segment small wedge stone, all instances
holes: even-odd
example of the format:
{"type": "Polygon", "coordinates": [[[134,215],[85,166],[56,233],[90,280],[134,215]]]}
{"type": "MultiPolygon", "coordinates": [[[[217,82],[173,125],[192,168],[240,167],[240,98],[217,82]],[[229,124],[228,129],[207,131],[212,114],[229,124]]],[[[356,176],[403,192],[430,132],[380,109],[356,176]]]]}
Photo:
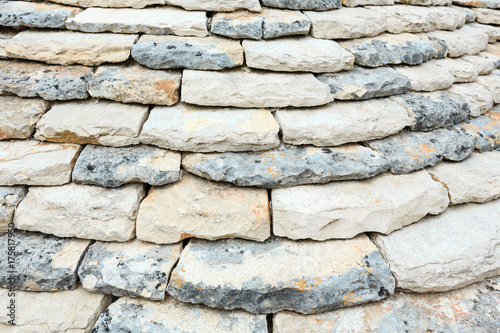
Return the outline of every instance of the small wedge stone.
{"type": "Polygon", "coordinates": [[[500,13],[496,10],[481,8],[476,8],[478,9],[473,9],[477,16],[476,20],[480,23],[487,24],[500,25],[500,13]]]}
{"type": "Polygon", "coordinates": [[[46,3],[37,4],[23,1],[0,1],[0,26],[6,26],[19,27],[24,26],[32,28],[65,28],[65,21],[82,11],[81,9],[73,7],[69,7],[46,3]]]}
{"type": "Polygon", "coordinates": [[[12,221],[15,209],[21,201],[25,198],[27,191],[27,187],[17,186],[10,186],[8,187],[0,187],[0,233],[8,232],[9,229],[13,230],[13,225],[8,226],[12,221]]]}
{"type": "Polygon", "coordinates": [[[478,77],[475,82],[481,85],[487,89],[492,95],[495,103],[500,103],[500,69],[496,69],[491,72],[491,74],[478,77]]]}
{"type": "Polygon", "coordinates": [[[395,70],[408,78],[411,84],[411,89],[415,91],[425,91],[430,92],[445,89],[451,86],[454,82],[454,77],[449,70],[430,61],[431,62],[424,63],[417,66],[400,66],[394,67],[395,70]]]}
{"type": "Polygon", "coordinates": [[[231,12],[235,10],[242,9],[247,9],[251,11],[257,12],[261,12],[261,6],[259,0],[226,0],[222,1],[204,0],[165,0],[165,4],[170,4],[175,6],[179,6],[191,11],[194,10],[212,11],[219,12],[231,12]]]}
{"type": "Polygon", "coordinates": [[[492,94],[484,87],[474,82],[473,83],[455,84],[447,90],[450,92],[460,96],[467,101],[470,107],[471,111],[471,116],[476,117],[490,110],[494,103],[492,94]]]}
{"type": "MultiPolygon", "coordinates": [[[[479,76],[479,72],[475,66],[464,60],[460,59],[445,58],[445,59],[432,60],[431,63],[441,67],[444,69],[448,70],[454,79],[454,82],[462,83],[463,82],[472,82],[476,80],[479,76]]],[[[434,75],[437,75],[437,72],[434,72],[434,75]]]]}
{"type": "Polygon", "coordinates": [[[0,140],[11,139],[27,139],[34,133],[35,125],[37,122],[49,107],[48,102],[40,99],[24,99],[16,97],[6,96],[0,96],[0,140]]]}
{"type": "Polygon", "coordinates": [[[478,55],[474,56],[466,55],[460,58],[460,59],[464,60],[470,63],[475,66],[477,71],[478,71],[479,75],[485,75],[489,74],[495,69],[495,65],[493,61],[487,58],[478,55]]]}
{"type": "Polygon", "coordinates": [[[500,122],[485,116],[479,116],[479,117],[470,119],[462,123],[456,125],[455,127],[459,130],[470,136],[474,139],[475,144],[475,148],[481,152],[486,151],[492,150],[500,146],[500,122]]]}
{"type": "Polygon", "coordinates": [[[341,8],[342,4],[342,0],[311,0],[307,1],[297,0],[262,0],[262,4],[269,7],[282,8],[298,10],[309,10],[322,11],[341,8]]]}
{"type": "Polygon", "coordinates": [[[52,2],[60,3],[69,5],[73,6],[86,7],[111,7],[113,8],[118,7],[122,7],[143,8],[147,6],[154,5],[164,5],[166,0],[52,0],[52,2]]]}

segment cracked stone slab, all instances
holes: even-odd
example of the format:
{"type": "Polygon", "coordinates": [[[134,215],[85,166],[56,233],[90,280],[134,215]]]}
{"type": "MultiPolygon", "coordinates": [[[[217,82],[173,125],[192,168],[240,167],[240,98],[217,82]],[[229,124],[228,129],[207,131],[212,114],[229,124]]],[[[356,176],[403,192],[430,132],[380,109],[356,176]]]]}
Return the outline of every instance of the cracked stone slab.
{"type": "Polygon", "coordinates": [[[0,1],[0,25],[3,26],[19,27],[23,26],[33,28],[65,28],[65,21],[82,11],[79,8],[63,6],[54,4],[42,3],[37,4],[23,1],[0,1]]]}
{"type": "Polygon", "coordinates": [[[457,5],[470,7],[485,8],[497,9],[500,8],[500,2],[497,0],[453,0],[453,4],[457,5]]]}
{"type": "Polygon", "coordinates": [[[108,7],[117,8],[122,7],[143,8],[147,6],[154,5],[165,5],[165,0],[52,0],[52,2],[60,3],[78,7],[108,7]]]}
{"type": "Polygon", "coordinates": [[[306,314],[316,313],[384,299],[393,293],[395,283],[387,265],[374,245],[364,234],[349,240],[333,240],[322,242],[305,241],[299,242],[274,237],[261,244],[243,240],[226,240],[214,242],[194,240],[189,243],[182,253],[178,265],[174,270],[167,291],[172,297],[185,302],[200,303],[213,307],[229,310],[241,308],[252,313],[272,313],[286,309],[306,314]]]}
{"type": "Polygon", "coordinates": [[[500,25],[500,13],[496,10],[489,9],[483,8],[474,8],[473,10],[476,14],[476,21],[480,23],[487,24],[500,25]]]}
{"type": "MultiPolygon", "coordinates": [[[[438,65],[432,61],[421,64],[417,66],[398,66],[392,67],[400,74],[408,78],[411,84],[411,90],[416,91],[423,91],[432,92],[432,91],[445,89],[451,86],[455,81],[454,77],[447,68],[438,65]]],[[[446,59],[440,59],[441,61],[446,59]]]]}
{"type": "Polygon", "coordinates": [[[473,82],[471,83],[455,84],[448,89],[449,92],[461,96],[469,104],[471,111],[471,116],[476,117],[490,110],[494,103],[492,94],[484,87],[477,83],[473,82]]]}
{"type": "Polygon", "coordinates": [[[337,9],[342,7],[342,0],[309,0],[305,1],[299,0],[262,0],[262,4],[265,6],[277,8],[287,9],[302,10],[307,10],[324,11],[333,9],[337,9]]]}
{"type": "Polygon", "coordinates": [[[91,76],[92,69],[84,66],[68,66],[48,65],[32,62],[22,61],[0,60],[0,94],[14,94],[23,97],[40,97],[46,100],[61,100],[84,99],[89,96],[86,85],[91,76]]]}
{"type": "Polygon", "coordinates": [[[452,31],[436,31],[428,32],[424,35],[431,39],[443,41],[447,47],[447,51],[446,55],[449,57],[459,57],[463,55],[474,55],[479,53],[487,47],[488,36],[484,33],[476,33],[469,32],[461,30],[465,28],[465,27],[452,31]]]}
{"type": "Polygon", "coordinates": [[[24,99],[12,96],[0,96],[0,140],[13,139],[29,139],[34,132],[35,125],[41,117],[49,108],[49,103],[41,99],[24,99]]]}
{"type": "Polygon", "coordinates": [[[480,75],[485,75],[489,74],[495,69],[495,65],[493,61],[490,59],[483,57],[479,55],[472,56],[468,55],[466,55],[459,58],[466,61],[470,63],[475,67],[479,74],[480,75]]]}
{"type": "Polygon", "coordinates": [[[25,197],[27,192],[27,188],[22,186],[9,186],[3,187],[3,185],[0,189],[0,234],[9,231],[9,225],[12,221],[15,209],[18,205],[25,197]]]}
{"type": "Polygon", "coordinates": [[[496,103],[500,103],[500,71],[499,69],[495,69],[488,75],[479,76],[476,80],[475,82],[481,85],[487,89],[493,96],[494,102],[496,103]]]}
{"type": "Polygon", "coordinates": [[[89,240],[65,238],[61,238],[49,235],[19,231],[12,233],[0,235],[0,250],[4,253],[8,253],[11,243],[9,240],[15,241],[14,257],[17,258],[15,265],[15,269],[16,273],[10,273],[11,269],[7,260],[0,261],[0,288],[10,288],[20,290],[41,291],[74,290],[77,286],[77,273],[78,267],[87,249],[90,244],[89,240]]]}
{"type": "Polygon", "coordinates": [[[267,323],[265,315],[257,315],[242,311],[226,311],[208,308],[204,306],[184,303],[169,297],[163,302],[157,302],[123,297],[111,305],[99,318],[92,331],[96,333],[113,332],[143,331],[154,332],[218,332],[267,333],[267,323]]]}
{"type": "Polygon", "coordinates": [[[312,109],[281,109],[275,112],[275,116],[280,126],[282,134],[282,139],[285,143],[297,145],[308,144],[319,146],[336,146],[341,144],[382,138],[397,133],[407,126],[412,125],[413,119],[409,117],[408,112],[405,108],[387,98],[365,101],[354,101],[336,102],[320,107],[312,109]]]}
{"type": "Polygon", "coordinates": [[[260,12],[262,8],[261,7],[259,0],[226,0],[222,1],[204,0],[165,0],[166,4],[183,7],[184,9],[192,11],[193,10],[198,10],[220,12],[230,12],[241,9],[247,9],[254,12],[260,12]]]}
{"type": "Polygon", "coordinates": [[[105,187],[118,187],[128,183],[138,182],[145,183],[155,186],[160,186],[175,182],[180,179],[180,167],[181,157],[180,153],[170,151],[155,147],[142,145],[120,148],[107,147],[91,145],[87,145],[80,154],[76,162],[72,175],[72,180],[77,183],[82,184],[97,185],[105,187]]]}
{"type": "Polygon", "coordinates": [[[143,184],[128,184],[116,189],[103,188],[99,186],[75,184],[71,183],[66,185],[53,187],[31,187],[26,197],[17,208],[14,220],[16,227],[21,230],[34,231],[50,234],[60,237],[74,237],[107,241],[116,241],[121,242],[129,240],[135,236],[135,222],[140,203],[145,196],[145,190],[143,184]]]}
{"type": "Polygon", "coordinates": [[[445,213],[435,216],[428,216],[419,222],[397,231],[387,236],[375,234],[373,239],[389,264],[398,284],[399,289],[422,293],[427,292],[442,292],[460,288],[500,274],[500,221],[498,217],[500,213],[500,201],[497,200],[477,205],[472,203],[449,207],[445,213]]]}
{"type": "Polygon", "coordinates": [[[323,240],[335,238],[351,238],[363,232],[376,232],[387,234],[418,221],[428,214],[439,214],[448,207],[448,192],[444,186],[432,180],[428,173],[424,170],[405,175],[395,175],[387,173],[365,180],[334,182],[322,185],[306,185],[272,190],[273,228],[274,235],[294,239],[304,239],[323,240]]]}
{"type": "Polygon", "coordinates": [[[456,125],[455,127],[467,135],[473,138],[475,143],[475,148],[481,152],[486,151],[492,150],[500,146],[500,122],[496,120],[489,117],[483,116],[478,116],[480,117],[470,119],[462,123],[456,125]]]}
{"type": "Polygon", "coordinates": [[[222,153],[204,154],[183,154],[182,167],[193,174],[212,180],[230,182],[240,186],[255,186],[269,188],[274,188],[306,184],[325,183],[336,180],[344,180],[369,178],[389,169],[389,163],[377,153],[370,149],[357,145],[347,145],[338,147],[320,148],[308,146],[301,146],[281,145],[278,149],[262,152],[222,153]]]}
{"type": "Polygon", "coordinates": [[[138,297],[160,301],[164,301],[166,288],[171,271],[179,259],[182,248],[182,243],[167,245],[158,245],[146,243],[136,239],[124,243],[106,242],[97,242],[90,246],[78,270],[78,274],[83,287],[89,291],[112,295],[120,297],[125,296],[138,297]]]}

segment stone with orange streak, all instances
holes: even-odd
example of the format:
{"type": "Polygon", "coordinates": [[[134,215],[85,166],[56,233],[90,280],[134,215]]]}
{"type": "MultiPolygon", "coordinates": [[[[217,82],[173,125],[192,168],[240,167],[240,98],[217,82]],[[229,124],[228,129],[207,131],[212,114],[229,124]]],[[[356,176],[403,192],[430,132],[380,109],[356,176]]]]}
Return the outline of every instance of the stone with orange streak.
{"type": "Polygon", "coordinates": [[[81,8],[64,6],[47,3],[33,3],[22,1],[2,1],[0,4],[0,25],[3,26],[22,27],[39,28],[60,28],[64,29],[66,20],[74,16],[82,11],[81,8]]]}
{"type": "Polygon", "coordinates": [[[500,8],[500,3],[496,0],[453,0],[453,4],[470,7],[484,8],[488,8],[495,9],[500,8]]]}
{"type": "Polygon", "coordinates": [[[500,146],[500,121],[484,116],[479,117],[470,119],[465,122],[456,125],[455,127],[459,130],[473,138],[475,143],[475,148],[481,152],[495,149],[500,146]]]}

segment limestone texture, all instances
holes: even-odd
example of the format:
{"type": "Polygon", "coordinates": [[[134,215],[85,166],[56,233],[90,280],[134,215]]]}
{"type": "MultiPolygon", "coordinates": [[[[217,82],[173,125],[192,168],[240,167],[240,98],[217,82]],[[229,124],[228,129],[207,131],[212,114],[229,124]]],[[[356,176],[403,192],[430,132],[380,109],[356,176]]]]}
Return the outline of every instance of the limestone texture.
{"type": "Polygon", "coordinates": [[[3,26],[19,27],[24,26],[32,28],[65,28],[65,23],[67,19],[81,12],[81,9],[46,3],[41,4],[37,4],[21,1],[0,1],[0,25],[3,26]]]}
{"type": "MultiPolygon", "coordinates": [[[[460,59],[444,58],[446,59],[433,60],[432,63],[445,69],[453,76],[455,82],[471,82],[475,81],[478,77],[479,73],[475,66],[464,60],[460,59]]],[[[438,72],[433,72],[435,76],[438,72]]]]}
{"type": "Polygon", "coordinates": [[[500,8],[500,3],[496,0],[453,0],[453,4],[470,7],[487,8],[491,8],[493,9],[500,8]]]}
{"type": "Polygon", "coordinates": [[[456,125],[455,127],[459,130],[463,132],[473,138],[475,143],[475,148],[481,152],[486,151],[492,150],[500,146],[500,121],[484,116],[479,116],[479,117],[470,119],[462,123],[456,125]]]}
{"type": "Polygon", "coordinates": [[[370,5],[394,5],[394,0],[343,0],[342,3],[343,6],[352,7],[370,5]]]}
{"type": "Polygon", "coordinates": [[[142,240],[159,244],[172,244],[191,237],[213,240],[225,238],[242,238],[260,242],[270,237],[270,216],[268,196],[266,189],[246,188],[239,188],[231,184],[212,182],[208,180],[186,173],[179,182],[164,187],[152,188],[140,207],[137,220],[137,238],[142,240]]]}
{"type": "Polygon", "coordinates": [[[226,0],[222,1],[204,0],[165,0],[165,3],[173,5],[182,7],[187,10],[199,10],[221,12],[229,12],[240,9],[247,9],[256,12],[260,12],[261,8],[259,0],[226,0]]]}
{"type": "Polygon", "coordinates": [[[500,103],[500,69],[496,69],[491,72],[491,74],[478,77],[475,82],[481,85],[487,89],[493,96],[494,102],[496,103],[500,103]]]}
{"type": "Polygon", "coordinates": [[[182,165],[184,169],[199,176],[212,180],[230,182],[240,186],[255,186],[269,188],[274,188],[306,184],[325,183],[336,180],[362,179],[372,177],[389,169],[389,163],[377,153],[370,149],[357,145],[347,145],[338,147],[320,148],[308,146],[295,146],[282,144],[278,149],[262,152],[220,153],[206,154],[183,154],[182,165]]]}
{"type": "Polygon", "coordinates": [[[384,17],[386,21],[386,28],[387,32],[394,34],[423,32],[435,30],[436,28],[437,17],[432,17],[431,12],[428,8],[403,5],[392,5],[394,6],[367,7],[375,14],[384,17]]]}
{"type": "Polygon", "coordinates": [[[451,5],[452,1],[453,0],[396,0],[396,2],[400,3],[411,4],[409,5],[429,6],[444,6],[451,5]]]}
{"type": "Polygon", "coordinates": [[[143,8],[147,6],[154,5],[164,5],[166,0],[52,0],[53,2],[65,4],[73,6],[86,7],[107,7],[118,8],[122,7],[143,8]]]}
{"type": "Polygon", "coordinates": [[[484,8],[476,8],[478,9],[473,9],[477,16],[476,20],[480,23],[487,24],[500,25],[500,12],[499,14],[497,10],[488,9],[484,8]]]}
{"type": "Polygon", "coordinates": [[[489,74],[495,69],[495,65],[493,61],[490,59],[478,55],[474,56],[466,55],[460,58],[470,63],[475,66],[477,71],[478,71],[479,75],[485,75],[489,74]]]}
{"type": "MultiPolygon", "coordinates": [[[[499,40],[500,40],[500,27],[485,24],[475,23],[468,25],[473,28],[481,30],[488,35],[488,42],[490,43],[494,43],[499,40]]],[[[500,2],[499,4],[499,9],[500,7],[500,2]]]]}
{"type": "Polygon", "coordinates": [[[471,116],[476,117],[490,110],[494,103],[492,94],[484,87],[477,83],[473,82],[471,83],[455,84],[447,90],[450,92],[460,96],[465,100],[466,100],[471,110],[471,116]]]}
{"type": "Polygon", "coordinates": [[[97,242],[90,246],[78,270],[78,275],[84,288],[90,291],[113,295],[118,297],[127,296],[138,297],[160,301],[164,300],[168,280],[171,270],[179,258],[182,248],[182,243],[170,245],[154,245],[135,239],[124,243],[106,242],[97,242]]]}
{"type": "Polygon", "coordinates": [[[74,168],[72,175],[72,180],[77,183],[84,184],[97,185],[105,187],[118,187],[128,183],[140,182],[149,184],[155,186],[165,185],[180,180],[180,167],[181,157],[180,153],[166,150],[160,148],[142,145],[120,148],[115,148],[92,145],[87,145],[80,154],[74,168]]]}
{"type": "Polygon", "coordinates": [[[297,10],[309,10],[322,11],[341,8],[342,4],[341,0],[309,0],[305,1],[297,0],[262,0],[262,4],[269,7],[282,8],[292,9],[297,10]]]}
{"type": "Polygon", "coordinates": [[[111,189],[89,185],[80,185],[72,183],[63,186],[51,187],[31,187],[26,197],[17,208],[14,220],[16,227],[21,230],[36,231],[61,237],[74,237],[107,241],[127,241],[135,236],[135,221],[140,202],[145,196],[144,186],[140,184],[128,184],[116,189],[111,189]]]}
{"type": "MultiPolygon", "coordinates": [[[[411,89],[414,91],[423,91],[432,92],[432,91],[445,89],[451,86],[455,82],[454,77],[447,68],[436,65],[438,64],[431,61],[430,62],[424,63],[418,66],[400,66],[394,67],[395,70],[408,78],[411,84],[411,89]]],[[[445,59],[441,59],[437,61],[447,60],[445,59]]]]}
{"type": "Polygon", "coordinates": [[[28,139],[34,132],[36,122],[37,122],[49,107],[49,105],[46,101],[39,99],[26,99],[10,96],[0,96],[0,140],[11,139],[28,139]]]}
{"type": "Polygon", "coordinates": [[[263,11],[264,20],[263,25],[263,38],[267,39],[295,35],[305,35],[309,33],[312,25],[310,19],[300,11],[278,10],[266,8],[263,11]]]}
{"type": "Polygon", "coordinates": [[[2,186],[0,189],[0,233],[6,232],[10,229],[12,229],[12,224],[9,229],[9,225],[12,221],[15,209],[20,202],[25,198],[27,191],[26,187],[20,186],[2,186]]]}
{"type": "Polygon", "coordinates": [[[259,13],[251,13],[247,11],[237,11],[239,12],[223,13],[217,13],[212,16],[210,31],[215,34],[235,39],[261,39],[263,36],[263,32],[264,16],[259,13]]]}
{"type": "Polygon", "coordinates": [[[474,55],[479,53],[486,48],[488,37],[486,34],[476,34],[468,33],[460,29],[453,31],[434,31],[426,33],[427,38],[443,41],[447,47],[447,57],[459,57],[463,55],[474,55]]]}
{"type": "Polygon", "coordinates": [[[8,58],[6,53],[5,50],[5,45],[17,34],[16,30],[12,30],[2,29],[0,31],[0,59],[4,59],[8,58]]]}

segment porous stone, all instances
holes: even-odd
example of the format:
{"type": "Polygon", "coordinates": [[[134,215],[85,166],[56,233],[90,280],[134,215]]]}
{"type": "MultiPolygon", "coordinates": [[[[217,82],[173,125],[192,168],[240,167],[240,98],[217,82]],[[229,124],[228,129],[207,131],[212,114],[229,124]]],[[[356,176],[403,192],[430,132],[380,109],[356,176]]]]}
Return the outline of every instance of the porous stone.
{"type": "Polygon", "coordinates": [[[0,1],[0,25],[16,27],[25,26],[32,28],[65,28],[65,21],[82,11],[78,8],[45,3],[38,4],[21,1],[0,1]]]}
{"type": "MultiPolygon", "coordinates": [[[[491,25],[477,23],[473,23],[468,26],[480,30],[487,34],[489,38],[488,41],[490,43],[494,43],[499,40],[500,40],[500,27],[498,27],[491,25]]],[[[499,3],[499,8],[500,6],[500,1],[499,3]]]]}
{"type": "Polygon", "coordinates": [[[153,332],[218,332],[267,333],[266,315],[257,315],[242,311],[225,311],[213,309],[204,306],[182,303],[170,297],[162,303],[123,297],[111,305],[101,316],[94,327],[92,332],[103,333],[108,331],[119,332],[142,330],[153,332]]]}
{"type": "Polygon", "coordinates": [[[273,230],[274,235],[295,239],[303,239],[324,240],[334,238],[351,238],[363,232],[376,232],[387,234],[418,221],[428,214],[439,214],[448,207],[448,192],[444,186],[432,180],[428,173],[424,170],[405,175],[394,175],[386,173],[371,179],[364,180],[337,182],[321,185],[306,185],[272,190],[273,230]]]}
{"type": "Polygon", "coordinates": [[[428,38],[443,41],[447,47],[447,51],[446,55],[450,57],[457,57],[468,54],[469,55],[473,55],[477,54],[486,48],[488,37],[485,33],[480,33],[482,34],[468,32],[463,30],[466,27],[464,27],[454,31],[432,31],[425,34],[428,38]]]}
{"type": "Polygon", "coordinates": [[[495,69],[495,65],[493,61],[490,59],[483,57],[479,55],[472,56],[468,55],[466,55],[459,58],[470,63],[475,67],[479,74],[480,75],[485,75],[489,74],[495,69]]]}
{"type": "Polygon", "coordinates": [[[169,68],[188,68],[193,69],[216,70],[241,66],[243,63],[243,49],[238,41],[233,41],[217,37],[207,37],[203,38],[191,37],[167,36],[146,36],[141,37],[137,43],[132,48],[132,57],[139,63],[148,67],[156,69],[169,68]]]}
{"type": "Polygon", "coordinates": [[[172,244],[191,237],[213,240],[225,238],[242,238],[260,242],[270,237],[270,216],[268,196],[266,189],[246,188],[239,188],[231,184],[212,182],[190,174],[184,174],[181,181],[164,187],[152,188],[145,200],[141,204],[137,220],[137,238],[146,241],[161,244],[172,244]]]}
{"type": "Polygon", "coordinates": [[[205,178],[217,181],[224,181],[233,183],[239,186],[255,186],[272,188],[305,184],[322,183],[338,180],[358,179],[369,178],[388,169],[389,165],[386,160],[372,150],[358,145],[351,145],[329,148],[319,148],[307,146],[300,146],[282,145],[277,149],[264,152],[253,152],[210,154],[183,154],[182,166],[190,172],[205,178]]]}
{"type": "Polygon", "coordinates": [[[88,84],[88,90],[91,96],[97,98],[103,98],[126,103],[134,103],[164,105],[173,105],[178,101],[181,78],[181,71],[164,71],[152,70],[136,64],[128,67],[120,66],[100,66],[93,75],[88,84]]]}
{"type": "Polygon", "coordinates": [[[73,290],[77,287],[77,270],[86,250],[90,244],[89,240],[65,238],[59,238],[54,236],[20,231],[16,231],[12,233],[0,235],[0,250],[6,254],[10,252],[10,247],[14,248],[12,256],[18,260],[12,266],[8,260],[0,261],[0,287],[10,289],[38,291],[73,290]]]}
{"type": "Polygon", "coordinates": [[[52,0],[52,2],[60,3],[80,7],[122,7],[143,8],[147,6],[154,5],[164,5],[166,0],[52,0]]]}
{"type": "Polygon", "coordinates": [[[19,230],[37,231],[62,237],[74,237],[107,241],[127,241],[135,236],[135,221],[140,202],[145,196],[144,186],[140,184],[128,184],[116,189],[112,189],[89,185],[80,185],[72,183],[66,185],[54,187],[31,187],[26,197],[17,208],[14,218],[14,223],[19,230]]]}
{"type": "Polygon", "coordinates": [[[4,59],[8,58],[6,53],[5,50],[5,45],[17,34],[17,30],[4,29],[0,29],[0,59],[4,59]]]}
{"type": "MultiPolygon", "coordinates": [[[[454,82],[454,77],[447,68],[438,65],[431,61],[417,66],[400,66],[394,67],[395,70],[408,78],[411,84],[411,89],[415,91],[426,91],[431,92],[437,90],[445,89],[451,86],[454,82]]],[[[441,59],[438,61],[445,60],[447,59],[441,59]]]]}
{"type": "Polygon", "coordinates": [[[471,110],[471,116],[476,117],[490,110],[493,105],[493,97],[491,93],[484,87],[477,83],[470,83],[456,84],[449,88],[448,91],[455,94],[461,96],[465,100],[466,100],[471,110]]]}
{"type": "Polygon", "coordinates": [[[488,24],[500,25],[500,13],[496,10],[481,8],[477,8],[473,9],[476,14],[476,18],[477,22],[481,23],[488,24]]]}
{"type": "Polygon", "coordinates": [[[500,146],[500,122],[485,116],[479,116],[479,117],[470,119],[462,123],[456,125],[457,129],[472,137],[475,143],[475,148],[481,152],[485,151],[492,150],[500,146]]]}
{"type": "Polygon", "coordinates": [[[264,15],[263,30],[263,38],[267,39],[295,35],[307,35],[311,28],[311,22],[308,17],[299,11],[279,10],[265,8],[262,13],[264,15]]]}
{"type": "Polygon", "coordinates": [[[322,74],[315,76],[321,81],[329,85],[331,93],[335,99],[346,100],[361,100],[394,95],[409,92],[411,85],[409,79],[392,68],[387,66],[370,69],[359,67],[355,67],[351,70],[337,73],[322,74]]]}
{"type": "Polygon", "coordinates": [[[307,314],[321,312],[383,299],[393,294],[395,283],[389,269],[376,248],[364,234],[353,239],[319,242],[308,241],[298,242],[274,237],[261,244],[243,240],[226,240],[214,242],[199,240],[192,240],[183,251],[177,267],[173,271],[167,292],[177,299],[185,302],[200,303],[214,307],[229,310],[240,308],[253,313],[272,313],[286,309],[307,314]]]}
{"type": "Polygon", "coordinates": [[[256,12],[260,12],[262,8],[261,8],[259,0],[226,0],[222,1],[204,0],[165,0],[165,3],[173,5],[182,7],[188,10],[199,10],[221,12],[231,12],[235,10],[242,9],[247,9],[256,12]]]}
{"type": "Polygon", "coordinates": [[[178,181],[180,177],[180,165],[181,157],[180,153],[166,150],[155,147],[141,145],[122,148],[115,148],[91,145],[87,145],[80,154],[74,168],[72,176],[72,180],[77,183],[103,186],[104,187],[119,187],[126,183],[139,182],[146,183],[155,186],[159,186],[178,181]]]}
{"type": "Polygon", "coordinates": [[[427,8],[423,7],[418,7],[403,5],[396,5],[392,6],[380,6],[368,7],[370,12],[386,19],[386,30],[389,32],[394,34],[422,32],[435,30],[435,21],[436,17],[432,17],[431,11],[427,8]]]}
{"type": "Polygon", "coordinates": [[[278,147],[280,143],[278,135],[280,128],[270,111],[261,109],[248,109],[242,110],[226,108],[212,108],[192,106],[184,103],[179,103],[172,107],[155,107],[151,112],[142,129],[140,139],[142,143],[153,144],[164,148],[183,151],[204,152],[249,151],[259,151],[271,149],[278,147]]]}
{"type": "Polygon", "coordinates": [[[31,140],[16,140],[14,141],[0,141],[0,185],[12,186],[17,185],[61,185],[67,183],[71,180],[71,173],[80,149],[80,145],[70,144],[56,144],[42,143],[31,140]]]}
{"type": "Polygon", "coordinates": [[[46,101],[39,99],[24,99],[16,97],[6,96],[0,96],[0,140],[11,139],[28,139],[34,132],[35,124],[49,107],[49,105],[46,101]]]}
{"type": "Polygon", "coordinates": [[[78,270],[78,275],[84,288],[93,292],[99,292],[120,297],[125,296],[140,297],[153,300],[163,301],[165,297],[165,292],[170,274],[179,257],[182,250],[182,243],[170,245],[154,245],[135,239],[124,243],[106,242],[97,242],[91,245],[84,257],[78,270]]]}
{"type": "Polygon", "coordinates": [[[486,8],[490,8],[495,9],[500,8],[500,2],[497,0],[453,0],[453,4],[470,7],[486,8]]]}
{"type": "Polygon", "coordinates": [[[93,34],[77,32],[62,31],[56,32],[49,32],[29,30],[20,33],[10,40],[5,49],[8,57],[40,61],[52,64],[66,65],[75,64],[81,64],[89,66],[95,66],[104,63],[116,63],[126,61],[129,57],[132,46],[137,39],[137,35],[111,34],[101,34],[97,35],[93,34]]]}
{"type": "Polygon", "coordinates": [[[237,11],[239,12],[223,13],[215,13],[212,18],[211,23],[210,31],[215,34],[235,39],[261,39],[263,35],[264,16],[259,13],[253,13],[246,11],[237,11]]]}
{"type": "Polygon", "coordinates": [[[90,8],[70,19],[66,23],[66,27],[69,29],[95,33],[108,31],[116,33],[143,33],[155,35],[171,35],[203,37],[208,36],[206,12],[197,11],[187,11],[173,7],[155,7],[157,8],[135,9],[128,9],[90,8]]]}
{"type": "Polygon", "coordinates": [[[80,66],[51,66],[32,62],[0,60],[0,94],[14,94],[23,97],[40,97],[46,100],[60,100],[83,99],[88,97],[86,85],[91,76],[91,68],[80,66]]]}
{"type": "Polygon", "coordinates": [[[8,187],[0,187],[0,233],[6,232],[10,229],[9,225],[12,221],[15,209],[20,202],[25,198],[27,191],[27,187],[17,186],[10,186],[8,187]]]}
{"type": "Polygon", "coordinates": [[[342,4],[342,0],[309,0],[305,1],[297,0],[262,0],[262,4],[269,7],[282,8],[292,9],[299,10],[309,10],[322,11],[341,8],[342,4]]]}
{"type": "Polygon", "coordinates": [[[283,142],[296,145],[309,144],[317,146],[334,146],[346,143],[370,140],[385,137],[397,133],[405,127],[412,125],[413,121],[408,115],[408,110],[386,98],[366,101],[335,102],[315,109],[283,109],[276,111],[275,115],[281,127],[283,142]]]}
{"type": "Polygon", "coordinates": [[[419,222],[397,231],[387,236],[375,234],[373,239],[389,264],[400,289],[416,292],[442,292],[460,288],[496,275],[500,274],[500,221],[497,216],[500,212],[500,201],[496,200],[488,203],[459,205],[448,208],[445,213],[435,216],[429,216],[419,222]]]}
{"type": "Polygon", "coordinates": [[[106,145],[115,147],[131,145],[139,143],[139,133],[143,124],[147,117],[148,113],[148,106],[129,105],[107,101],[91,100],[80,102],[64,102],[56,104],[43,116],[37,124],[37,130],[35,134],[35,139],[43,141],[82,143],[106,145]]]}
{"type": "Polygon", "coordinates": [[[476,80],[475,82],[481,85],[487,89],[492,95],[495,103],[500,103],[500,71],[499,69],[495,69],[488,75],[479,76],[476,80]]]}
{"type": "Polygon", "coordinates": [[[288,73],[275,73],[246,70],[238,70],[226,72],[183,70],[181,101],[187,103],[208,106],[230,106],[251,108],[256,107],[316,106],[326,104],[332,101],[329,86],[316,79],[313,74],[307,73],[294,74],[288,73]]]}

